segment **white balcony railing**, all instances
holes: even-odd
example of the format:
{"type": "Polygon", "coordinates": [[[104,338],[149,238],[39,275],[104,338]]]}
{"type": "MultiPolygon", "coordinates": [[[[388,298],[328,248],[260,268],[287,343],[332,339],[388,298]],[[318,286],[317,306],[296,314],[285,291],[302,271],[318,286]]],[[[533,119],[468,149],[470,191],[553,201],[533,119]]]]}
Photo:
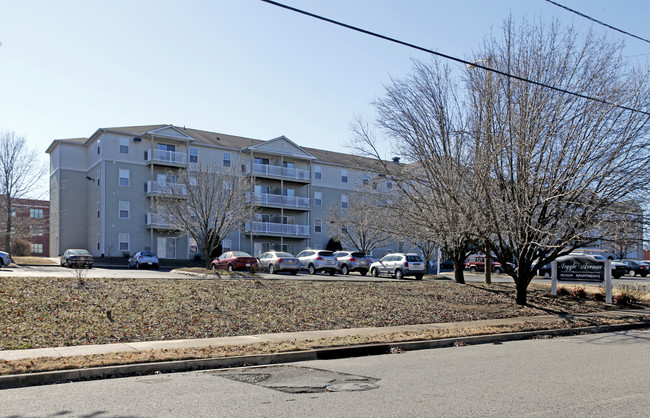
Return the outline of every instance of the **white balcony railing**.
{"type": "Polygon", "coordinates": [[[182,164],[186,164],[187,160],[187,154],[182,152],[178,152],[170,151],[155,149],[152,150],[150,149],[148,161],[152,161],[165,163],[182,164]]]}
{"type": "Polygon", "coordinates": [[[166,220],[159,214],[150,212],[146,212],[146,225],[149,227],[153,226],[162,227],[170,227],[170,224],[166,222],[166,220]]]}
{"type": "Polygon", "coordinates": [[[147,186],[146,193],[171,194],[182,196],[187,195],[187,190],[185,185],[178,183],[165,183],[149,180],[151,181],[147,181],[147,186]]]}
{"type": "Polygon", "coordinates": [[[293,235],[309,235],[309,225],[284,224],[265,222],[247,222],[245,225],[246,232],[252,232],[258,234],[270,234],[293,235]]]}
{"type": "Polygon", "coordinates": [[[275,194],[261,193],[254,193],[254,201],[261,205],[276,205],[278,206],[283,205],[288,207],[303,208],[310,208],[310,199],[305,197],[285,196],[275,194]]]}
{"type": "Polygon", "coordinates": [[[310,171],[308,170],[285,167],[278,166],[267,164],[253,164],[253,173],[265,175],[270,176],[281,177],[293,179],[305,180],[309,180],[310,176],[310,171]]]}

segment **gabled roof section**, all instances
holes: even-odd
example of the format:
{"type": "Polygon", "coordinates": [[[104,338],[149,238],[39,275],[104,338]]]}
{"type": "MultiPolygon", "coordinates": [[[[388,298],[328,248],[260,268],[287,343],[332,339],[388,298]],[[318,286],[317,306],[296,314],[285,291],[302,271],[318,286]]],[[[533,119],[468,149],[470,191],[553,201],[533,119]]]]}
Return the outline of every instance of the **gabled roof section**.
{"type": "Polygon", "coordinates": [[[173,125],[166,125],[161,127],[149,130],[144,133],[143,136],[149,135],[159,137],[164,137],[177,140],[183,140],[191,142],[195,139],[187,133],[182,129],[177,128],[173,125]]]}
{"type": "Polygon", "coordinates": [[[279,137],[250,146],[244,149],[244,151],[250,151],[254,152],[256,151],[274,154],[289,155],[296,158],[314,160],[316,157],[289,139],[284,136],[279,137]]]}
{"type": "Polygon", "coordinates": [[[62,143],[70,144],[75,145],[84,145],[88,138],[71,138],[67,139],[56,139],[50,144],[46,150],[46,153],[51,153],[55,147],[62,143]]]}

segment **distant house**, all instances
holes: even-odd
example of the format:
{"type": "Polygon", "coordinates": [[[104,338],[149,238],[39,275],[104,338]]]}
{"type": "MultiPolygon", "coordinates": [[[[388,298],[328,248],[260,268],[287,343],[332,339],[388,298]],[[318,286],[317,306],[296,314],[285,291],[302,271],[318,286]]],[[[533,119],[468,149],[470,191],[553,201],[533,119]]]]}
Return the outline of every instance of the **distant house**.
{"type": "MultiPolygon", "coordinates": [[[[49,238],[50,234],[49,228],[50,212],[50,202],[46,200],[22,199],[15,199],[12,204],[12,239],[21,239],[31,243],[31,255],[36,256],[49,256],[50,246],[50,242],[49,238]]],[[[0,235],[3,236],[6,229],[6,221],[3,216],[0,220],[0,235]]],[[[0,239],[0,248],[3,248],[5,244],[4,239],[0,239]]]]}

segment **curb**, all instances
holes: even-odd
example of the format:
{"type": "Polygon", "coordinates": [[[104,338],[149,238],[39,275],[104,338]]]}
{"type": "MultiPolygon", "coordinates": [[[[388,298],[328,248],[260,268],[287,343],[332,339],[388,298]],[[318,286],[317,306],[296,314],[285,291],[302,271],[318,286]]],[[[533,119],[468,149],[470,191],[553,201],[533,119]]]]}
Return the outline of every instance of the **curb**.
{"type": "Polygon", "coordinates": [[[88,380],[146,375],[158,373],[186,372],[207,369],[216,369],[320,360],[326,360],[395,353],[406,351],[452,347],[454,346],[496,343],[529,339],[541,336],[567,336],[582,333],[601,333],[646,328],[650,327],[650,321],[642,321],[634,323],[613,325],[602,325],[585,327],[530,331],[496,334],[407,342],[381,343],[329,348],[321,348],[302,351],[259,355],[159,362],[99,367],[94,368],[63,370],[0,376],[0,389],[4,389],[88,380]]]}

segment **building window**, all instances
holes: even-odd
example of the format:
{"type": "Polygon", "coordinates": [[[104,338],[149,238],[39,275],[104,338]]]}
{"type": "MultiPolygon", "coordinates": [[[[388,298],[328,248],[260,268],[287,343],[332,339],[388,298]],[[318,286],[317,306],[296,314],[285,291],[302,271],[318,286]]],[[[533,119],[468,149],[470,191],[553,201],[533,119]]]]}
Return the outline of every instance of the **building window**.
{"type": "Polygon", "coordinates": [[[31,246],[31,250],[32,254],[42,254],[43,252],[43,244],[36,244],[32,243],[31,246]]]}
{"type": "Polygon", "coordinates": [[[158,258],[175,259],[176,247],[176,239],[172,237],[157,237],[157,252],[158,258]]]}
{"type": "Polygon", "coordinates": [[[224,239],[222,242],[222,252],[227,252],[232,250],[232,240],[228,239],[224,239]]]}
{"type": "Polygon", "coordinates": [[[119,218],[124,219],[128,219],[130,216],[130,202],[128,201],[119,201],[119,218]]]}
{"type": "Polygon", "coordinates": [[[101,202],[97,201],[97,217],[99,220],[101,212],[100,211],[100,203],[101,202]]]}
{"type": "Polygon", "coordinates": [[[122,251],[129,251],[129,234],[127,233],[119,233],[119,250],[122,251]]]}
{"type": "Polygon", "coordinates": [[[100,152],[100,146],[98,146],[97,149],[97,153],[99,156],[100,152]]]}
{"type": "Polygon", "coordinates": [[[100,184],[100,173],[101,173],[100,169],[97,169],[96,173],[97,185],[99,188],[100,184]]]}
{"type": "Polygon", "coordinates": [[[314,192],[314,206],[321,206],[322,204],[322,192],[314,192]]]}
{"type": "Polygon", "coordinates": [[[348,207],[348,199],[347,195],[341,195],[341,208],[345,209],[346,208],[348,207]]]}
{"type": "Polygon", "coordinates": [[[100,236],[99,232],[96,236],[97,250],[98,251],[100,251],[100,236]]]}
{"type": "Polygon", "coordinates": [[[321,166],[316,165],[315,167],[314,165],[314,178],[317,179],[321,179],[322,177],[322,170],[321,166]]]}
{"type": "Polygon", "coordinates": [[[189,151],[189,155],[190,163],[198,163],[198,149],[193,147],[190,147],[189,151]]]}
{"type": "Polygon", "coordinates": [[[347,183],[348,181],[348,170],[346,169],[342,169],[341,172],[341,180],[343,183],[347,183]]]}
{"type": "Polygon", "coordinates": [[[128,154],[129,152],[129,138],[120,137],[120,143],[119,152],[123,154],[128,154]]]}
{"type": "Polygon", "coordinates": [[[122,186],[128,187],[129,186],[130,178],[130,171],[127,169],[119,169],[119,185],[122,186]]]}
{"type": "Polygon", "coordinates": [[[189,248],[188,250],[189,254],[198,254],[198,246],[196,241],[194,238],[190,237],[189,240],[189,248]]]}
{"type": "Polygon", "coordinates": [[[38,209],[30,208],[30,218],[42,219],[43,217],[43,209],[38,209]]]}
{"type": "Polygon", "coordinates": [[[318,218],[315,218],[314,221],[314,232],[322,232],[322,219],[318,218]]]}
{"type": "Polygon", "coordinates": [[[392,189],[392,183],[391,181],[387,181],[386,184],[387,189],[392,189]]]}
{"type": "Polygon", "coordinates": [[[35,225],[37,226],[31,226],[29,227],[30,231],[30,236],[43,236],[43,227],[41,226],[35,225]]]}
{"type": "Polygon", "coordinates": [[[226,167],[230,167],[231,163],[231,153],[229,152],[223,152],[223,166],[226,167]]]}

